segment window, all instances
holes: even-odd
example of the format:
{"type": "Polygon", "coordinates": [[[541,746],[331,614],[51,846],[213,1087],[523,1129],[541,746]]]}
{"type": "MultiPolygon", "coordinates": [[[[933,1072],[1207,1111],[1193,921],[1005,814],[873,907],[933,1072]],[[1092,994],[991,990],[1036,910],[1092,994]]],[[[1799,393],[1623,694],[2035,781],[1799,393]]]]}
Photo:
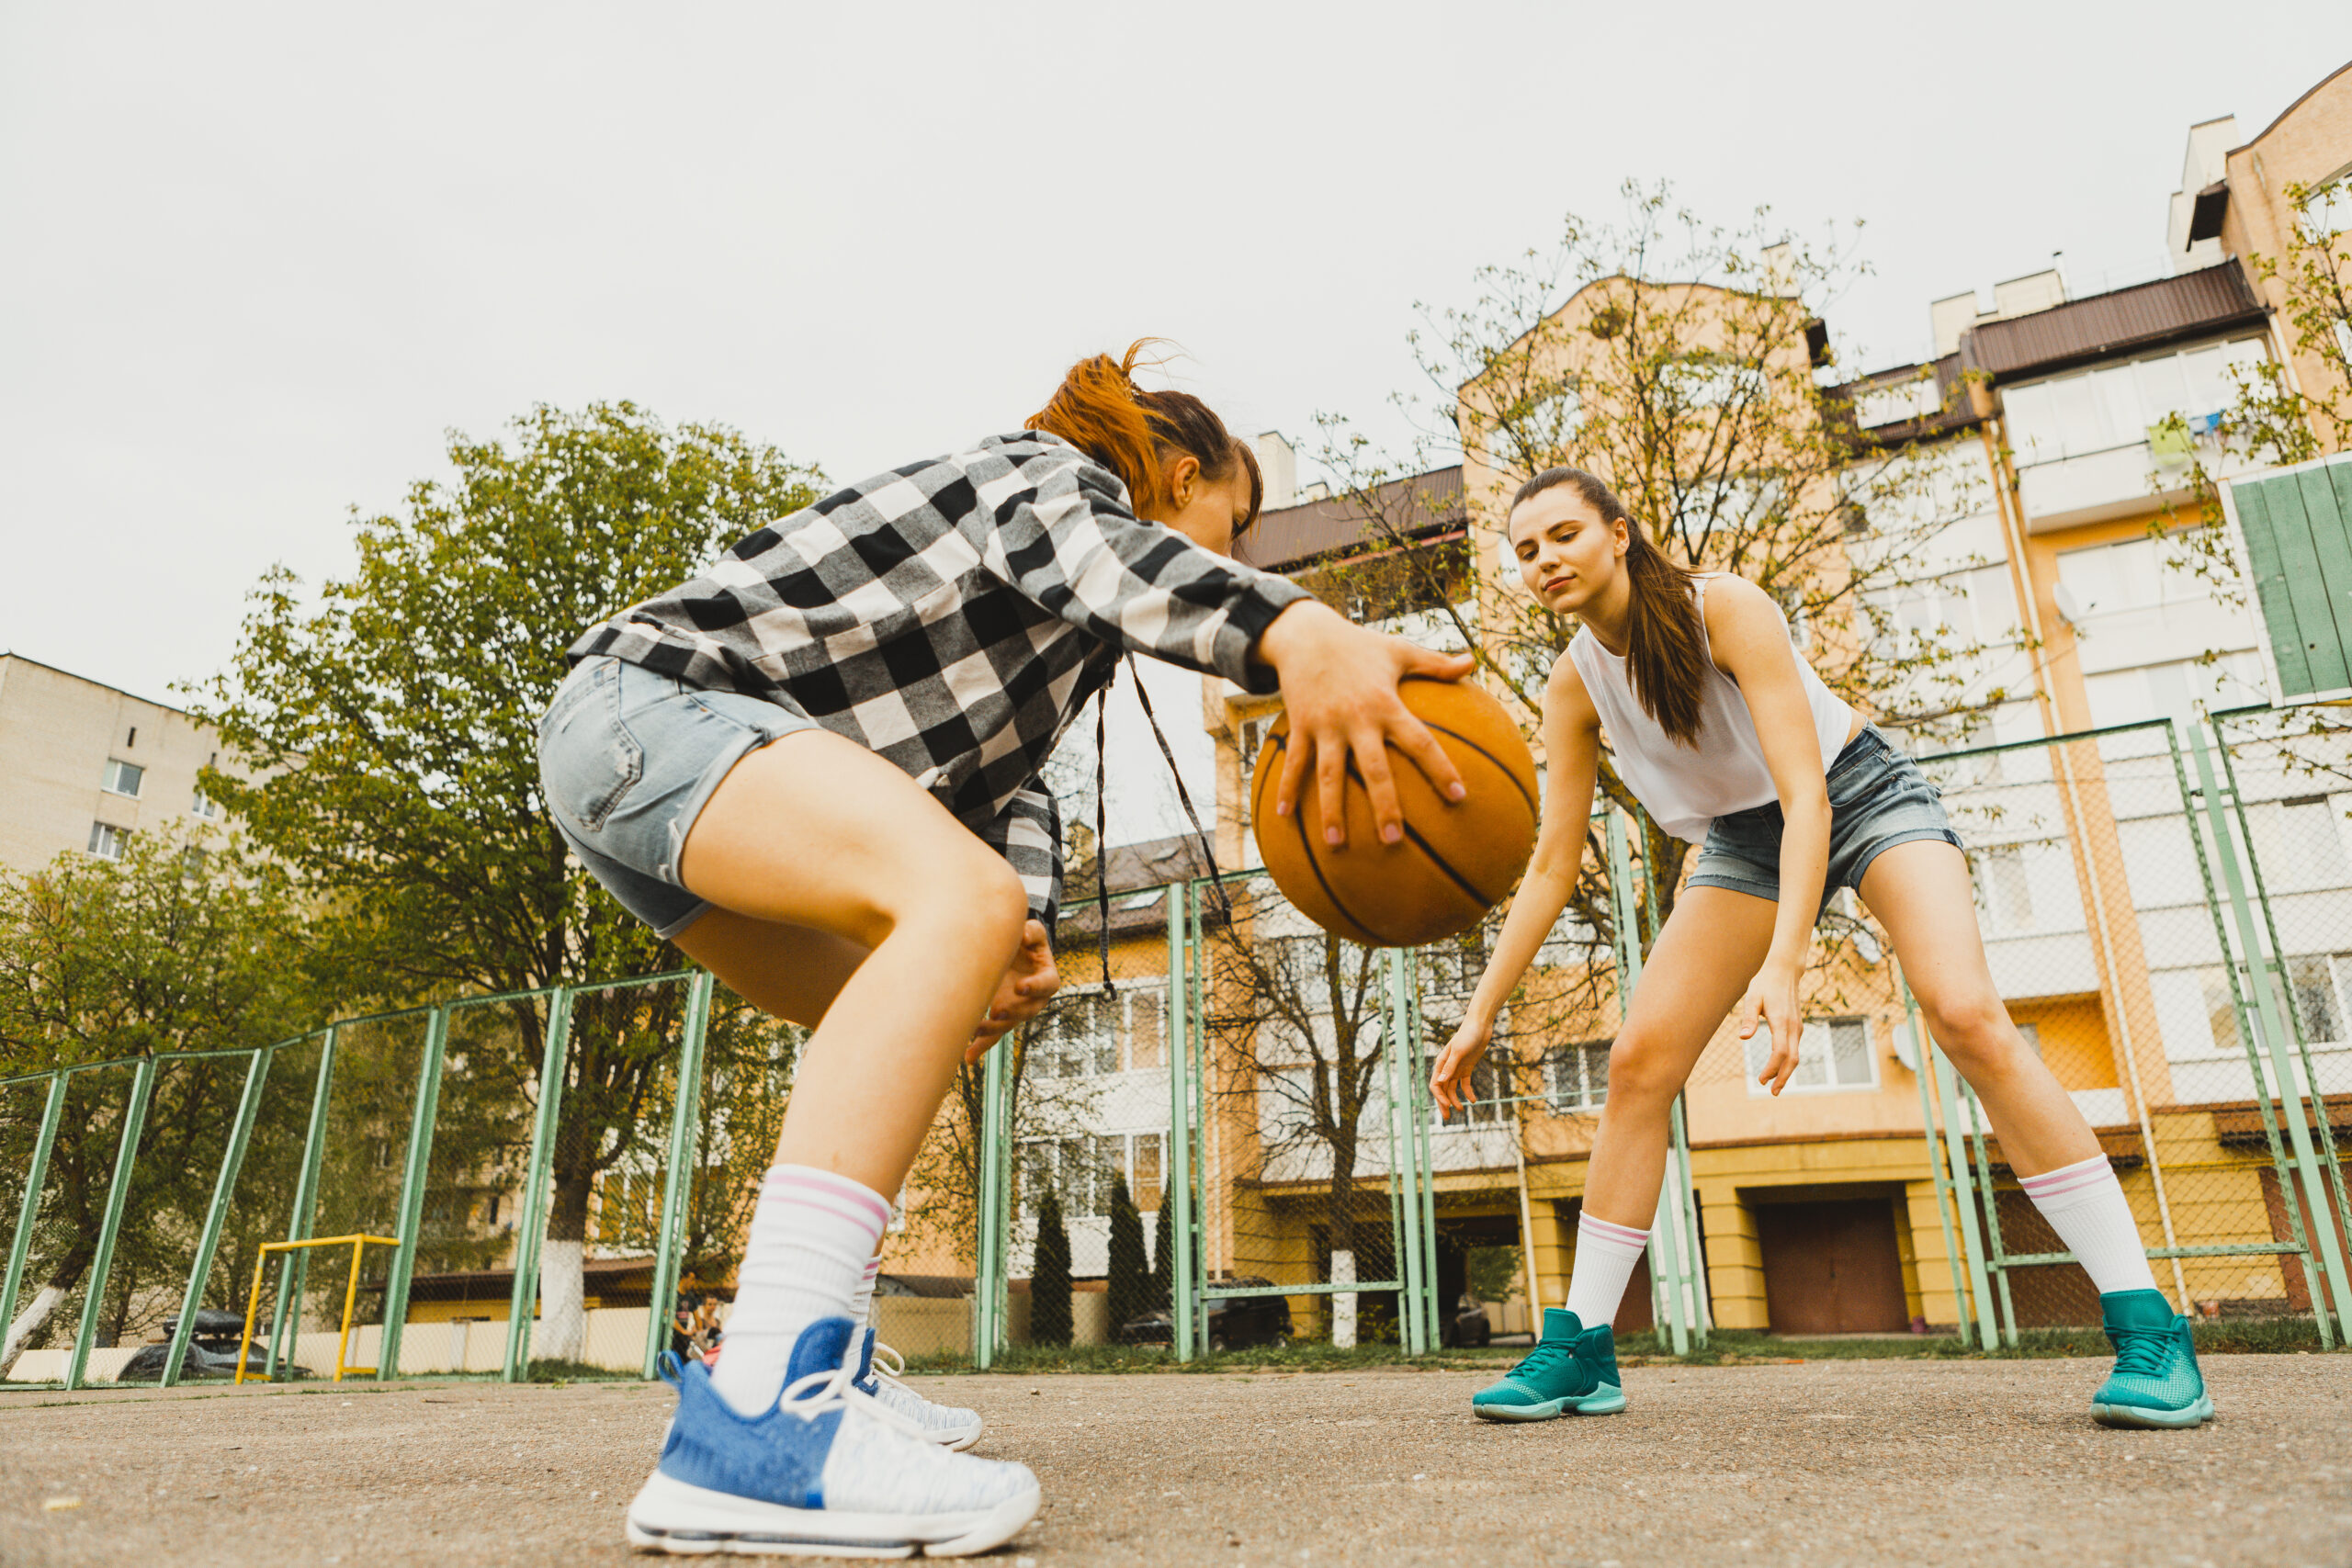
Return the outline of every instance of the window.
{"type": "Polygon", "coordinates": [[[1973,872],[1979,910],[1988,931],[1997,935],[2031,931],[2034,921],[2030,882],[2028,876],[2024,846],[2011,845],[1979,850],[1973,857],[1973,872]]]}
{"type": "Polygon", "coordinates": [[[2341,887],[2352,883],[2352,862],[2348,863],[2335,813],[2324,795],[2250,805],[2245,811],[2256,859],[2262,869],[2268,889],[2275,893],[2341,887]]]}
{"type": "Polygon", "coordinates": [[[1034,1218],[1042,1195],[1050,1190],[1059,1196],[1065,1219],[1097,1218],[1109,1214],[1114,1179],[1125,1172],[1126,1139],[1120,1134],[1032,1140],[1022,1145],[1023,1176],[1021,1202],[1023,1213],[1034,1218]]]}
{"type": "Polygon", "coordinates": [[[219,803],[213,800],[200,788],[194,792],[191,807],[191,815],[208,820],[216,820],[221,816],[221,808],[219,803]]]}
{"type": "MultiPolygon", "coordinates": [[[[1807,1021],[1799,1040],[1799,1062],[1783,1092],[1836,1092],[1870,1089],[1876,1087],[1875,1063],[1870,1046],[1867,1020],[1859,1017],[1807,1021]]],[[[1771,1045],[1769,1029],[1761,1028],[1746,1043],[1749,1096],[1769,1096],[1769,1088],[1757,1080],[1770,1058],[1771,1045]]]]}
{"type": "Polygon", "coordinates": [[[2340,981],[2352,954],[2309,954],[2287,958],[2287,989],[2295,1012],[2295,1020],[2306,1043],[2315,1044],[2345,1041],[2345,1010],[2340,981]]]}
{"type": "Polygon", "coordinates": [[[1065,995],[1049,1016],[1033,1049],[1032,1068],[1046,1077],[1068,1077],[1118,1071],[1119,1055],[1115,1017],[1122,998],[1093,991],[1065,995]]]}
{"type": "Polygon", "coordinates": [[[2227,344],[2215,344],[2004,389],[2003,401],[2019,463],[2030,465],[2144,443],[2151,426],[2176,413],[2196,423],[2229,406],[2236,394],[2231,368],[2261,361],[2265,354],[2259,340],[2247,339],[2227,344]]]}
{"type": "Polygon", "coordinates": [[[2199,658],[2086,675],[2083,682],[2094,727],[2134,723],[2163,716],[2186,716],[2200,702],[2211,712],[2267,702],[2267,682],[2259,654],[2250,650],[2222,654],[2210,661],[2199,658]]]}
{"type": "Polygon", "coordinates": [[[129,834],[127,830],[101,822],[94,822],[87,845],[87,852],[91,855],[112,861],[119,861],[123,856],[129,834]]]}
{"type": "Polygon", "coordinates": [[[140,796],[144,770],[141,766],[118,760],[110,760],[106,765],[102,777],[102,788],[108,792],[133,798],[140,796]]]}
{"type": "Polygon", "coordinates": [[[1549,1105],[1555,1113],[1598,1109],[1606,1101],[1611,1039],[1559,1046],[1547,1054],[1545,1064],[1549,1105]]]}

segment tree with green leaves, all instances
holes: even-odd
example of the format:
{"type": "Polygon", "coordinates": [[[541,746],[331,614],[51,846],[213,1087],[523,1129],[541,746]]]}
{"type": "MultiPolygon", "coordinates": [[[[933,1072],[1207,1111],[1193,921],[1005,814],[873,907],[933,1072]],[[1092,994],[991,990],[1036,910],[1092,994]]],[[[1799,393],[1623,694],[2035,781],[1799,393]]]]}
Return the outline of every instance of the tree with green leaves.
{"type": "Polygon", "coordinates": [[[1039,1196],[1030,1283],[1031,1306],[1030,1341],[1038,1346],[1068,1346],[1072,1342],[1073,1311],[1070,1244],[1058,1195],[1049,1188],[1039,1196]]]}
{"type": "MultiPolygon", "coordinates": [[[[309,591],[283,567],[267,573],[255,592],[230,669],[199,690],[199,713],[248,763],[248,779],[208,773],[205,785],[320,899],[322,946],[349,987],[395,1003],[467,989],[510,993],[508,1049],[470,1054],[465,1081],[488,1095],[524,1104],[537,1066],[548,987],[680,967],[681,958],[605,895],[571,856],[540,796],[536,723],[567,670],[566,649],[593,624],[704,569],[733,539],[817,498],[820,474],[721,425],[667,425],[634,404],[616,401],[569,412],[540,405],[513,423],[504,440],[450,435],[448,477],[415,481],[400,510],[352,518],[356,570],[309,591]]],[[[582,1252],[595,1182],[655,1146],[685,998],[684,987],[581,992],[573,1008],[543,1265],[541,1354],[576,1358],[582,1348],[582,1252]]],[[[740,1043],[754,1058],[772,1043],[755,1030],[740,1043]]]]}
{"type": "MultiPolygon", "coordinates": [[[[0,1371],[56,1333],[55,1311],[85,1281],[95,1257],[138,1060],[180,1052],[241,1051],[272,1045],[313,1026],[332,999],[313,984],[304,911],[280,868],[219,834],[134,833],[118,863],[70,852],[36,874],[0,873],[0,1077],[121,1061],[74,1076],[51,1154],[30,1253],[29,1292],[0,1348],[0,1371]]],[[[164,1061],[155,1068],[99,1328],[107,1344],[156,1326],[175,1306],[243,1091],[247,1059],[232,1056],[164,1061]]],[[[290,1169],[301,1145],[300,1096],[264,1100],[280,1113],[257,1124],[245,1163],[259,1180],[290,1169]]],[[[0,1165],[22,1180],[42,1114],[42,1084],[0,1096],[0,1165]]],[[[227,1294],[252,1254],[233,1234],[214,1273],[227,1294]]]]}
{"type": "MultiPolygon", "coordinates": [[[[1473,651],[1483,681],[1513,704],[1532,738],[1546,678],[1578,627],[1527,595],[1497,556],[1513,493],[1523,481],[1556,465],[1581,468],[1611,484],[1659,549],[1682,565],[1739,574],[1772,593],[1824,682],[1879,722],[1957,742],[2018,693],[1996,677],[2011,631],[1984,637],[1917,613],[1954,575],[1996,564],[1951,533],[1988,503],[1981,456],[1928,418],[1865,424],[1820,310],[1865,270],[1843,240],[1818,246],[1786,235],[1762,209],[1733,227],[1710,222],[1677,205],[1669,187],[1627,183],[1616,222],[1567,218],[1555,248],[1478,271],[1471,303],[1430,312],[1409,341],[1432,395],[1402,400],[1419,433],[1402,452],[1385,451],[1341,417],[1325,416],[1321,460],[1366,528],[1363,560],[1328,565],[1324,575],[1360,602],[1362,614],[1473,651]],[[1420,478],[1461,465],[1460,522],[1444,530],[1427,526],[1449,507],[1420,478]]],[[[1563,989],[1512,1024],[1594,1013],[1610,992],[1615,927],[1597,823],[1547,982],[1563,989]]],[[[1647,932],[1663,928],[1690,847],[1648,823],[1603,746],[1600,794],[1634,820],[1658,907],[1645,913],[1647,932]]],[[[1935,406],[1933,370],[1924,367],[1868,379],[1868,396],[1935,406]]],[[[1833,914],[1815,957],[1834,959],[1860,927],[1833,914]]],[[[1432,1043],[1444,1041],[1455,1021],[1431,1011],[1432,1043]]]]}
{"type": "Polygon", "coordinates": [[[1141,1218],[1124,1174],[1114,1175],[1111,1200],[1106,1276],[1107,1330],[1114,1338],[1120,1327],[1148,1310],[1150,1279],[1146,1261],[1141,1218]]]}

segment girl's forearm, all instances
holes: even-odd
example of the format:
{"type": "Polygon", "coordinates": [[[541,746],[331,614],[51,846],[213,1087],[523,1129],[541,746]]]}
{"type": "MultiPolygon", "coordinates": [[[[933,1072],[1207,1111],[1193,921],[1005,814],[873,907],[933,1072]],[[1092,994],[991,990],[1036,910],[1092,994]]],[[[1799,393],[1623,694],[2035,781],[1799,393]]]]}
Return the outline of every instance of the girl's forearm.
{"type": "Polygon", "coordinates": [[[1779,907],[1766,967],[1800,968],[1809,945],[1825,884],[1831,833],[1831,812],[1826,799],[1815,809],[1801,809],[1787,820],[1781,842],[1779,907]]]}
{"type": "Polygon", "coordinates": [[[1574,832],[1566,840],[1573,848],[1562,865],[1539,861],[1530,868],[1513,897],[1491,956],[1468,1004],[1469,1018],[1490,1026],[1534,959],[1544,940],[1565,908],[1575,884],[1589,818],[1579,818],[1573,823],[1574,832]]]}

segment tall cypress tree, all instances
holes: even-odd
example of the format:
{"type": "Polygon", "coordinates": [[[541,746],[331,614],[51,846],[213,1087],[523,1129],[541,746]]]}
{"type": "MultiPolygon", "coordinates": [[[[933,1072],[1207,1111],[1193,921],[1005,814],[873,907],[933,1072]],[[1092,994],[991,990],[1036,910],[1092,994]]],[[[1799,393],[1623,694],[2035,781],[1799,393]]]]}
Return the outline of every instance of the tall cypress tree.
{"type": "Polygon", "coordinates": [[[1067,1347],[1071,1343],[1073,1320],[1070,1247],[1058,1196],[1049,1190],[1041,1197],[1032,1269],[1030,1337],[1033,1345],[1067,1347]]]}
{"type": "Polygon", "coordinates": [[[1106,1282],[1108,1330],[1114,1341],[1121,1326],[1148,1310],[1151,1280],[1147,1269],[1141,1219],[1124,1175],[1114,1178],[1111,1206],[1106,1282]]]}
{"type": "Polygon", "coordinates": [[[1148,1280],[1148,1310],[1169,1310],[1172,1303],[1171,1286],[1173,1260],[1173,1205],[1164,1187],[1161,1201],[1157,1215],[1151,1269],[1148,1280]]]}

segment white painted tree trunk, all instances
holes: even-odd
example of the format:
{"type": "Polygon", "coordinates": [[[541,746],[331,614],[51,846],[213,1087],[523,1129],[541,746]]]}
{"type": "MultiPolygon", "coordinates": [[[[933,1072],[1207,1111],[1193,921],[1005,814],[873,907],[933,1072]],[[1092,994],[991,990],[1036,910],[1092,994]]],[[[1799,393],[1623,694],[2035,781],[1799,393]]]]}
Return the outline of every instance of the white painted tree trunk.
{"type": "Polygon", "coordinates": [[[42,1286],[14,1324],[9,1325],[4,1343],[0,1341],[0,1376],[5,1376],[25,1345],[43,1328],[66,1293],[63,1288],[52,1284],[42,1286]]]}
{"type": "MultiPolygon", "coordinates": [[[[1342,1290],[1332,1294],[1332,1345],[1338,1348],[1352,1348],[1357,1343],[1358,1292],[1342,1290]]],[[[1352,1284],[1356,1278],[1355,1258],[1351,1250],[1339,1249],[1330,1254],[1330,1278],[1334,1284],[1352,1284]]]]}
{"type": "Polygon", "coordinates": [[[533,1359],[585,1359],[583,1242],[548,1239],[542,1243],[540,1280],[541,1319],[532,1337],[533,1359]]]}

